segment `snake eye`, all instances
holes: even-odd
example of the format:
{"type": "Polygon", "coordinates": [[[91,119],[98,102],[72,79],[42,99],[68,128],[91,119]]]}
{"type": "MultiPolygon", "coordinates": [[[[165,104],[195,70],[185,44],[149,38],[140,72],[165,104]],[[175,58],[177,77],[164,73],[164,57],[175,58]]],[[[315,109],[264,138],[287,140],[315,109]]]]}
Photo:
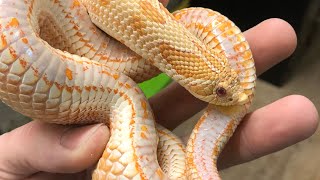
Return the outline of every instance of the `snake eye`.
{"type": "Polygon", "coordinates": [[[218,87],[216,90],[216,93],[219,97],[223,97],[227,95],[227,93],[226,89],[222,87],[218,87]]]}

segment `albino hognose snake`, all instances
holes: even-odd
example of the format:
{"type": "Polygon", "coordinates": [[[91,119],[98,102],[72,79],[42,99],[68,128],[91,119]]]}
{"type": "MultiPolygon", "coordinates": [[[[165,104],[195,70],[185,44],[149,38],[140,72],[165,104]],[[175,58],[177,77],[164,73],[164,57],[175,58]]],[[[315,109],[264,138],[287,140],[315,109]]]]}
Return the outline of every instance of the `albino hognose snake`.
{"type": "Polygon", "coordinates": [[[219,179],[216,163],[219,154],[240,121],[247,112],[253,97],[256,77],[254,63],[249,46],[240,30],[229,20],[220,14],[211,10],[202,8],[189,8],[171,14],[156,0],[0,0],[0,97],[2,101],[17,111],[34,119],[61,124],[79,124],[101,122],[108,124],[111,129],[111,136],[106,148],[93,173],[92,179],[219,179]],[[136,84],[154,76],[161,71],[164,72],[198,98],[209,103],[208,107],[193,131],[185,149],[181,141],[169,131],[158,125],[154,121],[153,114],[146,98],[136,84]]]}

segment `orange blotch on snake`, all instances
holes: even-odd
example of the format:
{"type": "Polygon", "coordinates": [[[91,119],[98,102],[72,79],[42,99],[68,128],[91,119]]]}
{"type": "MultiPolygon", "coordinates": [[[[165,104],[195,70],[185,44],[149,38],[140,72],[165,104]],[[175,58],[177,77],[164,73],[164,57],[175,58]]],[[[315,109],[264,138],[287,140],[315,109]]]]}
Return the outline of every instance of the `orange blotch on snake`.
{"type": "Polygon", "coordinates": [[[10,22],[7,24],[6,28],[13,27],[18,27],[19,26],[19,22],[17,18],[11,18],[10,22]]]}
{"type": "Polygon", "coordinates": [[[74,79],[73,78],[73,74],[72,70],[71,70],[68,68],[67,67],[65,71],[66,77],[70,80],[74,79]]]}
{"type": "Polygon", "coordinates": [[[95,86],[92,86],[92,88],[95,92],[96,91],[99,89],[95,86]]]}
{"type": "Polygon", "coordinates": [[[110,0],[99,0],[99,2],[101,6],[105,6],[109,4],[110,2],[110,0]]]}
{"type": "Polygon", "coordinates": [[[225,129],[224,128],[224,132],[222,133],[229,135],[233,134],[233,132],[235,128],[237,125],[238,124],[234,122],[237,120],[232,119],[225,129]],[[231,123],[232,122],[234,123],[231,123]]]}
{"type": "Polygon", "coordinates": [[[160,14],[158,10],[149,2],[144,0],[142,0],[141,2],[140,0],[140,5],[142,9],[142,13],[146,18],[152,22],[160,23],[161,24],[165,24],[166,22],[165,18],[160,14]]]}
{"type": "Polygon", "coordinates": [[[28,44],[28,39],[24,37],[23,39],[22,37],[22,41],[24,44],[28,44]]]}
{"type": "Polygon", "coordinates": [[[147,139],[147,137],[145,133],[141,132],[140,134],[141,138],[146,139],[147,139]]]}
{"type": "Polygon", "coordinates": [[[24,59],[20,58],[19,61],[21,66],[25,69],[26,69],[27,65],[27,63],[24,59]]]}
{"type": "Polygon", "coordinates": [[[102,42],[101,45],[102,48],[107,48],[108,44],[106,42],[102,42]]]}
{"type": "Polygon", "coordinates": [[[52,86],[53,82],[51,81],[49,81],[48,77],[45,75],[42,77],[43,81],[47,84],[45,85],[52,86]]]}
{"type": "MultiPolygon", "coordinates": [[[[249,51],[249,55],[248,59],[244,60],[246,61],[241,62],[240,66],[241,65],[243,67],[247,68],[248,67],[252,67],[253,65],[252,60],[253,62],[252,57],[252,55],[249,51]]],[[[246,73],[249,73],[247,76],[250,76],[250,70],[246,70],[246,73]]]]}
{"type": "Polygon", "coordinates": [[[218,44],[217,46],[216,44],[215,50],[217,50],[222,51],[223,49],[221,45],[222,44],[218,44]]]}
{"type": "Polygon", "coordinates": [[[100,86],[99,89],[101,92],[105,92],[105,88],[102,86],[100,86]]]}
{"type": "Polygon", "coordinates": [[[148,127],[144,125],[142,125],[141,128],[142,131],[147,132],[148,132],[148,127]]]}
{"type": "Polygon", "coordinates": [[[219,25],[221,23],[225,21],[225,18],[223,16],[219,16],[215,19],[216,20],[212,22],[212,26],[215,27],[219,25]]]}
{"type": "Polygon", "coordinates": [[[223,32],[230,28],[231,26],[232,28],[232,23],[229,21],[227,21],[223,23],[219,26],[219,30],[222,32],[223,32]]]}
{"type": "Polygon", "coordinates": [[[213,11],[209,11],[211,12],[208,12],[207,16],[210,17],[216,16],[218,13],[213,11]]]}
{"type": "MultiPolygon", "coordinates": [[[[80,32],[76,32],[75,36],[81,37],[83,37],[83,34],[80,32]]],[[[84,42],[88,42],[89,41],[82,39],[84,38],[82,38],[78,41],[84,42]]]]}
{"type": "Polygon", "coordinates": [[[61,57],[64,59],[68,59],[66,55],[62,54],[61,53],[61,57]]]}
{"type": "Polygon", "coordinates": [[[160,179],[163,179],[163,173],[161,169],[159,167],[156,172],[160,179]]]}
{"type": "Polygon", "coordinates": [[[138,93],[140,93],[140,90],[138,88],[134,88],[134,91],[138,93]]]}
{"type": "MultiPolygon", "coordinates": [[[[130,24],[134,30],[138,31],[137,32],[140,36],[144,36],[146,33],[145,28],[146,30],[147,25],[140,19],[142,18],[136,15],[133,15],[132,18],[132,23],[130,24]]],[[[124,44],[124,41],[122,40],[119,41],[123,44],[124,44]]]]}
{"type": "Polygon", "coordinates": [[[80,29],[78,25],[74,24],[74,25],[73,29],[77,31],[80,29]]]}
{"type": "Polygon", "coordinates": [[[82,89],[78,86],[74,86],[74,88],[77,92],[81,93],[82,91],[82,89]]]}
{"type": "Polygon", "coordinates": [[[91,91],[91,86],[85,86],[85,90],[87,91],[91,91]]]}
{"type": "MultiPolygon", "coordinates": [[[[68,14],[64,17],[67,18],[71,19],[72,17],[72,16],[68,14]]],[[[72,22],[71,21],[71,23],[72,23],[72,22]]]]}
{"type": "Polygon", "coordinates": [[[112,91],[112,89],[108,87],[107,88],[108,93],[111,93],[112,91]]]}
{"type": "Polygon", "coordinates": [[[74,87],[65,86],[65,88],[68,92],[72,92],[73,88],[74,87]]]}
{"type": "MultiPolygon", "coordinates": [[[[241,86],[246,89],[247,88],[251,85],[250,81],[249,83],[241,83],[241,86]]],[[[248,78],[243,79],[248,81],[251,79],[248,78]]],[[[249,74],[250,73],[246,72],[246,76],[249,76],[249,74]]]]}
{"type": "Polygon", "coordinates": [[[248,51],[243,52],[242,56],[244,60],[250,60],[252,61],[248,61],[244,63],[245,62],[242,62],[243,66],[249,66],[247,65],[253,66],[251,65],[253,60],[252,59],[252,52],[250,50],[246,50],[248,51]]]}
{"type": "Polygon", "coordinates": [[[203,29],[205,30],[202,30],[206,33],[212,32],[213,31],[213,27],[211,25],[207,25],[209,26],[205,26],[203,29]]]}
{"type": "Polygon", "coordinates": [[[64,86],[56,82],[54,83],[57,88],[57,89],[61,91],[62,90],[64,86]]]}
{"type": "Polygon", "coordinates": [[[198,29],[204,29],[204,25],[200,23],[194,23],[194,26],[198,29]]]}
{"type": "Polygon", "coordinates": [[[216,38],[218,37],[213,37],[215,38],[212,38],[208,44],[213,45],[219,44],[220,43],[218,39],[216,38]]]}
{"type": "Polygon", "coordinates": [[[93,34],[98,35],[97,28],[94,26],[93,26],[89,27],[89,28],[93,34]]]}
{"type": "Polygon", "coordinates": [[[6,37],[3,33],[1,36],[1,41],[2,45],[1,43],[2,47],[6,47],[8,44],[6,38],[6,37]]]}
{"type": "MultiPolygon", "coordinates": [[[[136,170],[139,172],[143,172],[143,171],[139,163],[138,164],[138,159],[140,159],[143,157],[138,158],[138,155],[137,157],[136,152],[134,152],[133,157],[133,161],[136,162],[135,165],[136,170]]],[[[139,179],[144,180],[146,180],[146,178],[144,174],[143,173],[139,173],[139,177],[140,175],[139,179]]]]}
{"type": "Polygon", "coordinates": [[[78,0],[74,0],[72,5],[71,8],[72,9],[77,8],[75,7],[80,7],[80,2],[78,0]]]}
{"type": "Polygon", "coordinates": [[[147,102],[143,100],[141,100],[141,105],[143,109],[144,113],[143,117],[144,119],[148,118],[147,104],[147,102]]]}
{"type": "Polygon", "coordinates": [[[85,66],[83,66],[82,70],[85,71],[89,69],[89,67],[85,66]]]}
{"type": "Polygon", "coordinates": [[[245,50],[246,48],[247,50],[246,44],[242,43],[241,43],[234,45],[233,49],[237,52],[240,52],[245,50]]]}
{"type": "Polygon", "coordinates": [[[181,20],[181,18],[185,16],[187,13],[188,15],[188,11],[184,10],[180,10],[179,13],[174,14],[175,19],[177,20],[181,20]]]}
{"type": "Polygon", "coordinates": [[[119,86],[121,86],[121,87],[125,85],[121,82],[118,82],[119,86]]]}
{"type": "Polygon", "coordinates": [[[119,75],[118,74],[114,74],[113,77],[116,81],[119,77],[119,75]]]}
{"type": "Polygon", "coordinates": [[[135,123],[135,122],[132,118],[130,121],[130,125],[136,124],[135,123]]]}
{"type": "Polygon", "coordinates": [[[128,90],[129,89],[132,87],[131,85],[126,83],[125,86],[128,90]]]}
{"type": "Polygon", "coordinates": [[[17,55],[15,49],[13,47],[9,47],[9,51],[13,59],[16,59],[17,57],[17,55]]]}

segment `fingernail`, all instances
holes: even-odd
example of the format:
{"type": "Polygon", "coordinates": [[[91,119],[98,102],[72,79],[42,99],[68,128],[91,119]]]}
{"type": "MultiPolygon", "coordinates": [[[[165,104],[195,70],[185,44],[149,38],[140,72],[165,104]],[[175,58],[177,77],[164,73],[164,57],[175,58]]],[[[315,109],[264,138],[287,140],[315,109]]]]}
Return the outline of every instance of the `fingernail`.
{"type": "Polygon", "coordinates": [[[66,148],[73,150],[77,148],[82,144],[86,142],[91,137],[99,130],[99,128],[103,127],[103,124],[93,124],[95,125],[90,125],[79,127],[70,128],[65,131],[62,135],[60,140],[60,144],[66,148]]]}

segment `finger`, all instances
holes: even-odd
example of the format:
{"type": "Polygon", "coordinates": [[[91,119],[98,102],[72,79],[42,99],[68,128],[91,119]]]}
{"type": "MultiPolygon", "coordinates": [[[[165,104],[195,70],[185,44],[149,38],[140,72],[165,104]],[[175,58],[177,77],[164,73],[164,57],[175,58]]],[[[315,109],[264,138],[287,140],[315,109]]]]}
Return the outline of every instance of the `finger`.
{"type": "Polygon", "coordinates": [[[257,74],[261,74],[267,70],[271,67],[283,60],[289,56],[293,53],[295,49],[297,44],[297,40],[295,32],[291,25],[285,21],[277,18],[273,18],[264,21],[244,33],[246,38],[250,45],[253,55],[255,62],[257,74]]]}
{"type": "Polygon", "coordinates": [[[243,121],[237,129],[234,135],[227,144],[218,161],[220,168],[225,168],[237,164],[252,160],[257,158],[274,152],[305,139],[312,135],[315,131],[318,125],[318,114],[316,109],[312,102],[303,96],[293,95],[279,100],[253,112],[245,117],[243,121]]]}
{"type": "Polygon", "coordinates": [[[169,0],[159,0],[159,2],[161,2],[164,6],[168,6],[167,5],[169,2],[169,0]]]}
{"type": "MultiPolygon", "coordinates": [[[[260,74],[275,64],[283,60],[284,58],[289,56],[294,50],[296,46],[296,36],[292,27],[284,21],[279,19],[270,19],[261,23],[245,32],[245,35],[251,47],[255,62],[258,75],[260,74]]],[[[154,111],[157,121],[164,126],[170,129],[174,128],[204,108],[208,104],[199,100],[193,96],[182,87],[176,83],[172,83],[162,91],[151,98],[150,99],[150,103],[154,111]],[[173,108],[175,111],[171,112],[173,108]]]]}
{"type": "Polygon", "coordinates": [[[109,132],[107,127],[101,124],[77,127],[63,126],[44,123],[37,121],[33,121],[4,135],[0,136],[0,177],[5,176],[16,176],[17,179],[22,179],[26,176],[42,171],[56,173],[70,173],[79,172],[93,165],[99,158],[101,156],[109,136],[109,132]]]}
{"type": "Polygon", "coordinates": [[[171,83],[170,85],[154,96],[149,99],[150,104],[154,113],[155,120],[160,124],[170,130],[172,130],[183,122],[191,117],[195,114],[203,109],[207,104],[207,103],[200,100],[196,98],[192,95],[180,85],[176,83],[171,83]]]}

